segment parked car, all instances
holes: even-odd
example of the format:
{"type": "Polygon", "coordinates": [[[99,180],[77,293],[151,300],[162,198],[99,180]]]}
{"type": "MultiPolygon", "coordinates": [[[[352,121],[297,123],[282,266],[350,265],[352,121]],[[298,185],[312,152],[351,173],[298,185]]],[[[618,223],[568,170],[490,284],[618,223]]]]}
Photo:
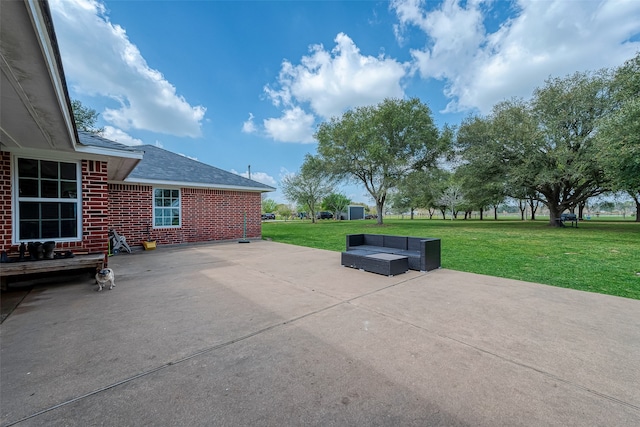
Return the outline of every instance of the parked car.
{"type": "Polygon", "coordinates": [[[366,216],[365,214],[365,219],[377,219],[377,215],[373,214],[367,214],[366,216]]]}
{"type": "Polygon", "coordinates": [[[264,213],[261,215],[261,219],[264,220],[275,220],[276,218],[275,214],[273,213],[264,213]]]}
{"type": "Polygon", "coordinates": [[[333,214],[331,212],[325,211],[321,211],[316,214],[317,219],[331,219],[333,218],[333,214]]]}

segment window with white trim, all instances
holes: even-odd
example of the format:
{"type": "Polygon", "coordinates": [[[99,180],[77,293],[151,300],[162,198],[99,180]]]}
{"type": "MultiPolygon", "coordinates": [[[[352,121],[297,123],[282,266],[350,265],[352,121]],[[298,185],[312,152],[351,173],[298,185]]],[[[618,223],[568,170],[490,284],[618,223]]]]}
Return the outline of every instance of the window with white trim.
{"type": "Polygon", "coordinates": [[[18,192],[14,192],[16,210],[15,221],[17,225],[15,233],[15,240],[21,242],[44,240],[71,241],[81,239],[81,200],[79,196],[81,188],[80,169],[79,162],[63,162],[25,158],[16,158],[16,175],[18,192]]]}
{"type": "Polygon", "coordinates": [[[181,224],[181,214],[180,191],[179,189],[172,189],[154,188],[154,227],[179,227],[181,224]]]}

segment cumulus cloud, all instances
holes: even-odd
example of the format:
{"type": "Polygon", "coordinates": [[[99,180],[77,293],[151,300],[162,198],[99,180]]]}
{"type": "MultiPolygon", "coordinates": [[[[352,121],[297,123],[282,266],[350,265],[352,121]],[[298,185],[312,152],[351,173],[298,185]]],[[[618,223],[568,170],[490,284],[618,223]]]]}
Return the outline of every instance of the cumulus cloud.
{"type": "Polygon", "coordinates": [[[484,23],[497,11],[491,8],[505,7],[504,2],[492,2],[447,0],[434,9],[428,11],[423,0],[394,0],[390,6],[395,11],[399,22],[395,29],[399,42],[404,43],[403,32],[408,26],[415,26],[427,35],[428,42],[424,48],[411,50],[415,67],[423,78],[442,79],[446,85],[445,94],[451,99],[446,111],[459,111],[477,109],[486,114],[498,101],[515,96],[527,97],[550,76],[563,76],[579,70],[594,70],[604,67],[618,66],[640,49],[637,38],[640,33],[640,1],[609,1],[567,2],[563,0],[537,1],[517,1],[511,18],[505,21],[493,32],[488,32],[484,23]]]}
{"type": "Polygon", "coordinates": [[[104,130],[101,135],[101,136],[105,138],[122,144],[131,146],[142,145],[145,143],[141,140],[133,137],[128,134],[120,129],[109,126],[104,126],[104,130]]]}
{"type": "Polygon", "coordinates": [[[198,157],[192,156],[187,155],[183,153],[176,153],[179,155],[186,158],[196,161],[198,161],[198,157]]]}
{"type": "MultiPolygon", "coordinates": [[[[349,108],[379,103],[386,98],[404,98],[402,80],[407,74],[408,66],[383,55],[375,56],[363,55],[352,39],[342,32],[335,37],[335,46],[330,52],[321,45],[311,45],[309,55],[303,56],[298,65],[288,60],[283,61],[277,81],[273,86],[265,85],[264,92],[276,107],[282,108],[282,116],[278,118],[268,118],[263,121],[265,133],[276,141],[306,143],[313,142],[314,124],[317,118],[325,119],[340,115],[349,108]]],[[[245,122],[245,126],[251,129],[253,116],[251,114],[249,122],[245,122]]]]}
{"type": "MultiPolygon", "coordinates": [[[[263,172],[251,172],[251,179],[258,182],[274,187],[276,187],[277,183],[275,179],[267,173],[263,172]]],[[[243,172],[239,172],[231,168],[231,172],[246,178],[250,178],[249,177],[248,171],[243,172]]]]}
{"type": "Polygon", "coordinates": [[[301,58],[300,64],[296,65],[288,61],[283,62],[278,80],[277,89],[266,86],[265,92],[275,105],[289,106],[296,103],[308,103],[315,113],[324,118],[340,115],[348,108],[378,103],[386,98],[405,96],[400,82],[406,74],[405,65],[381,55],[376,57],[362,55],[352,39],[340,32],[335,39],[336,46],[329,52],[321,45],[311,46],[309,55],[301,58]]]}
{"type": "Polygon", "coordinates": [[[249,118],[243,123],[242,130],[243,133],[254,133],[258,130],[254,122],[254,115],[251,113],[249,113],[249,118]]]}
{"type": "Polygon", "coordinates": [[[273,118],[265,119],[263,123],[266,133],[272,138],[277,141],[285,142],[304,143],[310,143],[314,141],[313,136],[313,127],[315,120],[314,116],[307,113],[299,107],[295,107],[284,111],[280,118],[273,118]]]}
{"type": "Polygon", "coordinates": [[[201,123],[207,110],[204,106],[191,106],[184,97],[178,94],[176,89],[160,72],[149,67],[138,48],[130,41],[124,28],[110,21],[105,6],[97,0],[51,0],[50,3],[67,78],[76,91],[95,96],[105,96],[117,102],[118,108],[107,108],[101,116],[109,123],[124,130],[139,129],[179,136],[197,137],[201,135],[201,123]]]}

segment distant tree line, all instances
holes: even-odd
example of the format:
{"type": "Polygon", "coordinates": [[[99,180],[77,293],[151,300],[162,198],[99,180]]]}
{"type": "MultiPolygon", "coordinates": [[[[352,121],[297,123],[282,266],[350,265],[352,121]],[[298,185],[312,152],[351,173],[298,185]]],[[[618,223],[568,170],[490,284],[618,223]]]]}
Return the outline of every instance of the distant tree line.
{"type": "Polygon", "coordinates": [[[616,69],[577,73],[561,78],[548,78],[542,87],[535,89],[530,101],[514,98],[496,104],[489,115],[470,115],[456,129],[446,125],[440,130],[435,126],[430,109],[417,99],[388,99],[375,106],[358,107],[319,125],[315,137],[318,142],[317,156],[307,155],[299,173],[287,177],[281,184],[287,199],[306,207],[314,215],[320,202],[331,194],[338,182],[362,183],[375,203],[379,224],[383,223],[384,205],[390,201],[395,210],[412,213],[417,209],[426,209],[430,214],[450,212],[453,219],[462,211],[466,219],[472,212],[493,210],[495,218],[499,207],[507,198],[517,199],[523,220],[527,207],[534,219],[538,206],[545,205],[549,211],[551,226],[566,209],[581,216],[588,200],[606,192],[626,192],[636,203],[636,221],[640,221],[640,53],[616,69]]]}

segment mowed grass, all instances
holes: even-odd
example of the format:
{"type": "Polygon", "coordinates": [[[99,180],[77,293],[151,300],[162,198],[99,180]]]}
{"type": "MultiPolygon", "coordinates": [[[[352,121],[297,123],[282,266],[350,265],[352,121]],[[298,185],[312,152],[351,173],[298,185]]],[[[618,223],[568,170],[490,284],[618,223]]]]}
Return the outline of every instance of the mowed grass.
{"type": "Polygon", "coordinates": [[[442,245],[442,268],[489,275],[636,299],[640,299],[640,223],[628,221],[585,221],[580,223],[578,228],[558,228],[548,226],[546,221],[490,220],[471,220],[385,219],[384,226],[377,226],[374,221],[342,221],[324,220],[314,225],[309,221],[279,221],[262,223],[263,238],[279,242],[341,252],[345,247],[346,234],[368,233],[440,238],[442,245]]]}

